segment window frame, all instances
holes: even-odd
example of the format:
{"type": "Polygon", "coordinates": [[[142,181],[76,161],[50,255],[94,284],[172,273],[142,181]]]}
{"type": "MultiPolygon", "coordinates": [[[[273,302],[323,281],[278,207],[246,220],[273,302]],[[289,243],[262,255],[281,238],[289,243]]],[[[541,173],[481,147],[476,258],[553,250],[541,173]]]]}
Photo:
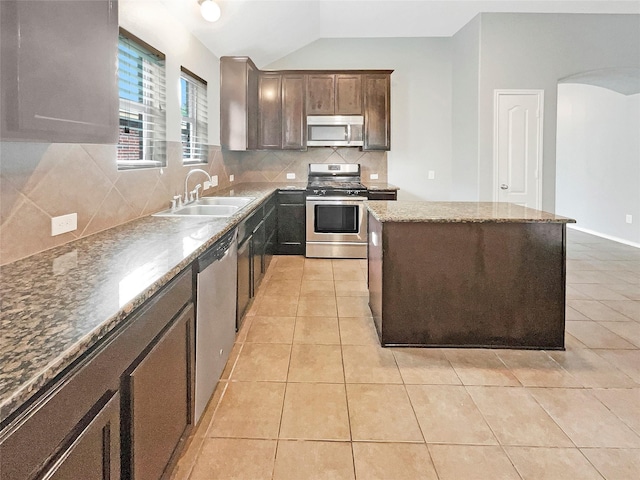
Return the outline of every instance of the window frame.
{"type": "Polygon", "coordinates": [[[140,159],[120,159],[120,150],[125,148],[119,133],[117,148],[118,152],[116,162],[118,171],[124,170],[167,167],[166,152],[166,58],[164,54],[121,27],[119,33],[118,73],[119,105],[119,128],[123,120],[131,120],[131,116],[139,116],[142,125],[140,139],[140,159]],[[131,72],[121,75],[120,61],[121,47],[138,54],[137,49],[145,54],[139,56],[136,72],[138,76],[139,102],[123,95],[123,88],[121,84],[131,78],[131,72]],[[158,122],[153,120],[162,115],[163,120],[158,122]]]}
{"type": "Polygon", "coordinates": [[[181,65],[180,78],[180,106],[181,116],[180,131],[183,165],[208,164],[208,86],[207,81],[181,65]],[[187,144],[183,136],[184,126],[189,126],[189,139],[187,144]],[[188,115],[184,116],[183,106],[185,102],[183,95],[186,93],[186,102],[188,104],[188,115]],[[182,85],[184,81],[187,87],[183,90],[182,85]],[[200,93],[204,93],[204,98],[200,98],[200,93]],[[188,151],[188,155],[184,153],[188,151]]]}

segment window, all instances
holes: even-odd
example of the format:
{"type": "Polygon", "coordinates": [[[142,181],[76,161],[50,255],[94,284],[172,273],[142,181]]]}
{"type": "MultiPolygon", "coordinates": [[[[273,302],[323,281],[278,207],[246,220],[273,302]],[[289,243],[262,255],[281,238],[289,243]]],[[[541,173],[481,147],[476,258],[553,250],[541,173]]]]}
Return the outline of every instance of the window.
{"type": "Polygon", "coordinates": [[[207,83],[184,68],[181,68],[180,86],[181,92],[181,113],[182,117],[181,126],[181,137],[183,153],[183,164],[203,163],[207,162],[208,119],[207,96],[207,83]]]}
{"type": "Polygon", "coordinates": [[[166,166],[166,160],[165,65],[165,56],[127,32],[121,29],[119,39],[118,63],[119,101],[119,139],[117,149],[117,161],[118,169],[128,169],[166,166]]]}

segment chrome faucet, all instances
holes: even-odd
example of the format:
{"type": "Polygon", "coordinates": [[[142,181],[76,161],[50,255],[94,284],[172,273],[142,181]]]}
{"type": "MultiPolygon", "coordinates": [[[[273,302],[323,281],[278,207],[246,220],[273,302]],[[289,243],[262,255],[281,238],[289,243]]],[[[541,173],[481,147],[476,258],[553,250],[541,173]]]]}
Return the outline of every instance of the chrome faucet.
{"type": "MultiPolygon", "coordinates": [[[[185,179],[184,190],[184,196],[183,205],[185,205],[192,202],[198,198],[199,191],[200,185],[198,184],[196,188],[191,192],[188,191],[188,180],[192,174],[198,172],[202,173],[207,176],[208,181],[211,185],[213,183],[210,175],[204,170],[196,168],[189,171],[185,179]],[[193,197],[195,193],[195,198],[193,197]],[[188,195],[191,194],[191,197],[188,195]]],[[[205,190],[207,187],[205,184],[205,190]]]]}

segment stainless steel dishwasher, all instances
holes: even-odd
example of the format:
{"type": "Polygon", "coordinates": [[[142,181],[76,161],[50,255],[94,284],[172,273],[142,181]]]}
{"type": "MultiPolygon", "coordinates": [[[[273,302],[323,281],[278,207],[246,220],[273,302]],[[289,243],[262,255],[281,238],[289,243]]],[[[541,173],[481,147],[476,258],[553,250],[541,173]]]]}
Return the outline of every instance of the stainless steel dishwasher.
{"type": "Polygon", "coordinates": [[[196,357],[195,376],[195,424],[199,421],[222,373],[235,340],[236,326],[237,253],[237,229],[226,234],[211,248],[197,259],[196,357]]]}

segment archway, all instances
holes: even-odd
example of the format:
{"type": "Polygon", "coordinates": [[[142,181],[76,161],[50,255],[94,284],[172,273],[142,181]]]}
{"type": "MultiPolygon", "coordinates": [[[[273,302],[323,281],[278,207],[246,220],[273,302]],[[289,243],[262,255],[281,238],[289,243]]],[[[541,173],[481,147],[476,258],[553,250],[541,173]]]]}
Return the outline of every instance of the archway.
{"type": "Polygon", "coordinates": [[[556,213],[574,218],[578,221],[577,228],[594,234],[640,247],[640,68],[618,68],[584,72],[561,79],[558,83],[556,165],[556,213]]]}

